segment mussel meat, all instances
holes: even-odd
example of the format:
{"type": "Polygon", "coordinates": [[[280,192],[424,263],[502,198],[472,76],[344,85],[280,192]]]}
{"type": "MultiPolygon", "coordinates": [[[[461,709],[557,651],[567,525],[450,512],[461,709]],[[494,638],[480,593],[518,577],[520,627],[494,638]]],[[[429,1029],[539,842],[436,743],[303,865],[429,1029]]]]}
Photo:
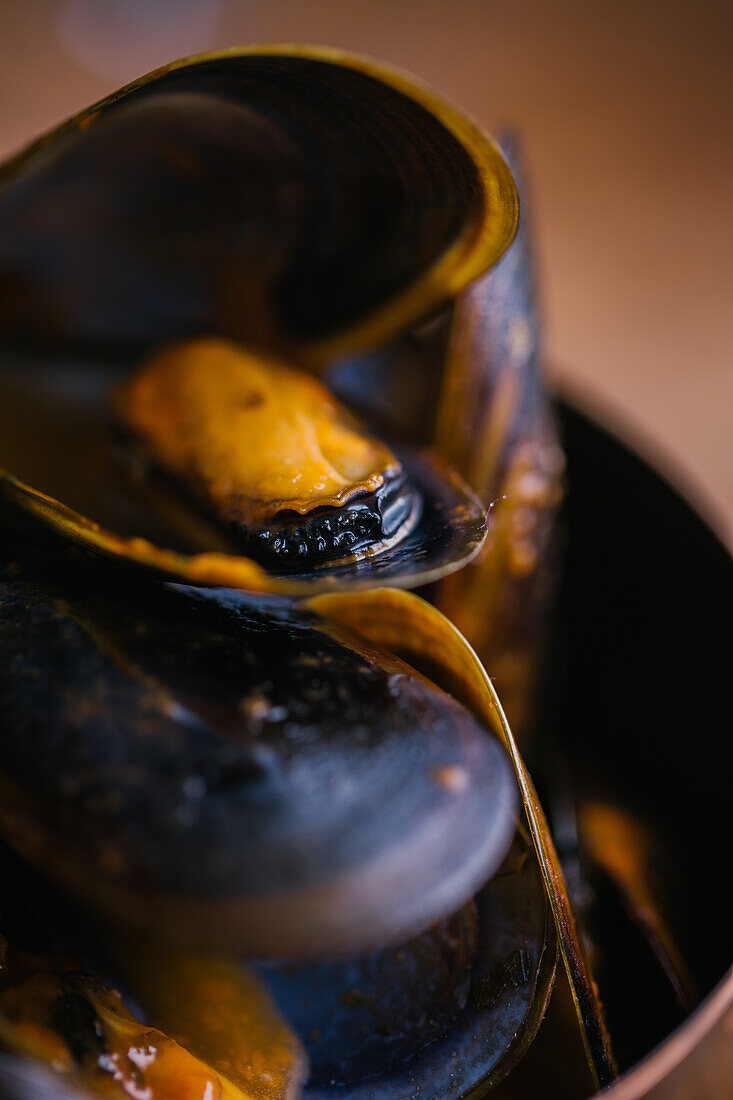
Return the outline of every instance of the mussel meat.
{"type": "MultiPolygon", "coordinates": [[[[296,1035],[277,1011],[267,990],[245,967],[219,957],[182,954],[158,947],[153,953],[140,946],[133,952],[138,971],[144,965],[153,982],[155,996],[131,997],[129,980],[122,995],[107,977],[120,958],[119,936],[114,956],[105,947],[100,955],[98,932],[78,910],[60,898],[0,844],[0,863],[3,879],[0,990],[0,1045],[26,1057],[1,1071],[28,1081],[26,1096],[68,1095],[78,1100],[91,1094],[159,1100],[243,1100],[247,1097],[296,1100],[308,1073],[308,1058],[296,1035]],[[46,1063],[55,1071],[45,1090],[39,1067],[46,1063]]],[[[7,1077],[1,1076],[4,1097],[7,1077]]]]}
{"type": "Polygon", "coordinates": [[[401,463],[386,445],[363,434],[354,419],[318,379],[277,362],[266,361],[230,343],[212,339],[175,346],[159,353],[117,393],[116,408],[122,423],[137,443],[136,455],[151,462],[180,483],[193,485],[205,506],[243,543],[250,555],[273,567],[293,571],[335,561],[354,560],[383,551],[409,534],[418,520],[422,504],[401,463]]]}

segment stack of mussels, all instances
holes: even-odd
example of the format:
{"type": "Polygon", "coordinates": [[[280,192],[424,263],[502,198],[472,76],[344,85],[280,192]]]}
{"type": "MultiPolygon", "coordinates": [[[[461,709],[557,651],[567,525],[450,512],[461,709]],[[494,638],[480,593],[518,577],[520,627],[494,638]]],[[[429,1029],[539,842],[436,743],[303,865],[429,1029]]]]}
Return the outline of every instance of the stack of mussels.
{"type": "Polygon", "coordinates": [[[179,62],[125,87],[44,137],[0,168],[0,553],[0,822],[3,870],[0,918],[0,1079],[8,1097],[109,1096],[153,1100],[458,1097],[501,1081],[533,1041],[555,974],[555,941],[540,875],[521,827],[516,782],[469,642],[494,680],[517,731],[526,734],[548,569],[546,562],[562,464],[539,385],[531,284],[513,177],[498,147],[458,111],[403,75],[360,58],[308,47],[228,51],[179,62]]]}

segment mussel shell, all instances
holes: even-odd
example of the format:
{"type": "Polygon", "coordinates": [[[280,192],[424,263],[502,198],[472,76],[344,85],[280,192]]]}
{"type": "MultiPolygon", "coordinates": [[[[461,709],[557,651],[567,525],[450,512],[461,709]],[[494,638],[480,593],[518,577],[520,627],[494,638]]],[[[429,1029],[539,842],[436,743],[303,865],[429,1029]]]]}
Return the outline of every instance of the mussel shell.
{"type": "Polygon", "coordinates": [[[513,179],[496,145],[468,119],[410,77],[372,60],[329,49],[306,46],[267,46],[215,52],[172,63],[120,89],[35,142],[0,168],[0,336],[22,345],[47,344],[135,350],[191,335],[217,333],[256,346],[297,352],[323,364],[336,354],[387,340],[454,294],[494,262],[511,241],[519,214],[513,179]]]}
{"type": "Polygon", "coordinates": [[[480,553],[460,576],[442,581],[432,595],[436,603],[467,638],[491,674],[516,737],[522,744],[533,731],[538,677],[559,569],[560,541],[556,518],[564,487],[564,462],[553,413],[544,388],[541,312],[536,293],[537,277],[532,241],[531,193],[517,137],[508,134],[501,142],[522,194],[523,220],[513,244],[499,263],[463,292],[454,305],[447,337],[435,440],[440,455],[459,470],[486,506],[491,506],[489,536],[480,553]]]}
{"type": "Polygon", "coordinates": [[[407,942],[346,959],[328,960],[309,965],[272,962],[255,964],[255,971],[276,997],[283,1012],[307,1044],[310,1063],[309,1085],[314,1086],[349,1084],[388,1071],[419,1053],[426,1045],[444,1035],[466,1003],[471,969],[476,950],[477,922],[474,902],[468,903],[464,908],[407,942]]]}
{"type": "Polygon", "coordinates": [[[522,221],[510,249],[491,271],[487,271],[456,299],[448,328],[435,437],[438,451],[465,475],[487,506],[502,492],[512,459],[528,436],[539,432],[551,416],[543,384],[543,346],[531,219],[526,196],[528,185],[519,143],[513,134],[502,135],[502,148],[522,194],[522,221]],[[462,424],[461,433],[455,432],[455,424],[462,424]]]}
{"type": "Polygon", "coordinates": [[[311,1075],[304,1094],[307,1100],[370,1100],[374,1097],[397,1100],[416,1095],[429,1100],[464,1097],[478,1087],[485,1092],[498,1083],[519,1060],[536,1034],[552,990],[557,953],[555,934],[537,864],[523,842],[517,839],[503,867],[479,893],[468,921],[465,911],[404,945],[352,959],[305,967],[268,963],[257,968],[283,1014],[299,1031],[311,1057],[311,1075]]]}
{"type": "Polygon", "coordinates": [[[162,932],[281,955],[355,949],[402,936],[454,911],[497,867],[513,834],[516,791],[507,760],[497,742],[464,708],[403,665],[349,637],[327,634],[317,618],[280,606],[258,607],[233,594],[147,587],[139,592],[47,587],[6,576],[0,590],[0,696],[3,700],[0,824],[10,844],[76,894],[122,921],[155,924],[162,932]]]}
{"type": "MultiPolygon", "coordinates": [[[[3,928],[15,945],[21,920],[21,946],[43,960],[50,939],[82,961],[81,969],[122,990],[124,1003],[134,1014],[177,1039],[189,1052],[250,1093],[264,1068],[258,1059],[240,1068],[250,1087],[241,1079],[233,1050],[260,1051],[261,1027],[272,1027],[272,1009],[265,987],[309,1048],[311,1068],[304,1095],[335,1097],[343,1090],[351,1100],[365,1100],[384,1089],[387,1096],[464,1094],[477,1083],[489,1089],[509,1071],[531,1043],[546,1006],[554,974],[556,946],[541,879],[523,841],[517,837],[499,872],[463,910],[408,942],[355,957],[311,963],[249,962],[244,971],[241,962],[179,951],[168,942],[126,940],[113,935],[0,847],[6,894],[3,928]],[[264,1026],[250,1015],[259,1008],[266,1018],[264,1026]],[[252,968],[264,985],[253,991],[252,968]],[[8,907],[15,920],[8,928],[8,907]]],[[[302,1085],[304,1065],[293,1034],[288,1041],[282,1019],[267,1040],[269,1055],[292,1056],[293,1086],[302,1085]]],[[[47,1094],[30,1088],[23,1100],[47,1094]]],[[[12,1061],[24,1081],[22,1066],[33,1063],[12,1061]]]]}

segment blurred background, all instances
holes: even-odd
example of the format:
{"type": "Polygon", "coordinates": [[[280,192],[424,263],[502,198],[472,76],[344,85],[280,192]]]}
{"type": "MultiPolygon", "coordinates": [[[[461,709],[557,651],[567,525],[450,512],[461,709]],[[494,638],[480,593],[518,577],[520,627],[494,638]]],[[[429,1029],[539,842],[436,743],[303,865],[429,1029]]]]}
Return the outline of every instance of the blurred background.
{"type": "Polygon", "coordinates": [[[509,124],[522,135],[530,174],[529,198],[539,260],[549,368],[556,384],[616,426],[663,467],[728,539],[733,515],[733,148],[733,4],[728,0],[641,3],[637,0],[365,0],[0,0],[0,155],[4,155],[58,121],[153,67],[185,54],[220,46],[270,41],[310,41],[369,53],[413,71],[464,107],[490,129],[509,124]]]}

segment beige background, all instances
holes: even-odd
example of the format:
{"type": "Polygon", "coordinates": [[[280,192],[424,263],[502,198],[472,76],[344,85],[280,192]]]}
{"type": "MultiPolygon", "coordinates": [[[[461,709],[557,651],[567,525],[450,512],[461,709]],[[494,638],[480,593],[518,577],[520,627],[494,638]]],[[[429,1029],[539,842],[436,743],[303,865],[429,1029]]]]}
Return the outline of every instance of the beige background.
{"type": "Polygon", "coordinates": [[[523,132],[532,175],[532,202],[541,268],[549,357],[555,377],[616,420],[695,496],[720,529],[729,531],[733,508],[733,324],[731,294],[733,267],[733,12],[732,2],[660,3],[577,0],[201,0],[0,0],[0,152],[7,151],[124,82],[176,56],[214,46],[263,41],[312,41],[364,51],[411,69],[457,101],[488,127],[509,122],[523,132]]]}

